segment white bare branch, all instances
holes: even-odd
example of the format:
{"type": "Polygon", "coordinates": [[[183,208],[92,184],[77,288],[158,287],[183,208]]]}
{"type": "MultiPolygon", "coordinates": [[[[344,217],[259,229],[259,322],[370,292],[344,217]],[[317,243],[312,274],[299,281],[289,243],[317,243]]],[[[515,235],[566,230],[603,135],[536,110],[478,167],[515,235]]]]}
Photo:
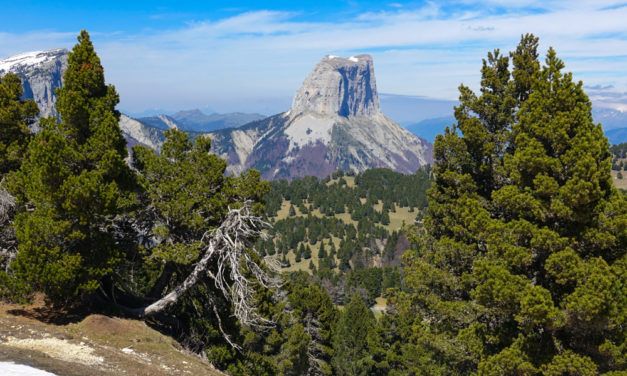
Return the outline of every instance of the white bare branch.
{"type": "Polygon", "coordinates": [[[258,314],[255,302],[255,287],[260,285],[266,288],[275,288],[280,286],[281,279],[272,272],[279,272],[274,267],[274,263],[270,262],[265,265],[258,263],[261,259],[256,252],[251,241],[256,238],[265,235],[262,231],[270,225],[259,217],[254,215],[249,207],[249,203],[245,203],[243,207],[236,209],[230,209],[225,219],[219,227],[205,234],[202,239],[208,244],[202,256],[186,279],[169,293],[155,302],[145,307],[125,310],[140,316],[149,316],[157,314],[178,301],[188,289],[195,285],[203,274],[208,276],[213,280],[216,287],[233,306],[235,316],[244,326],[271,327],[274,323],[258,314]]]}

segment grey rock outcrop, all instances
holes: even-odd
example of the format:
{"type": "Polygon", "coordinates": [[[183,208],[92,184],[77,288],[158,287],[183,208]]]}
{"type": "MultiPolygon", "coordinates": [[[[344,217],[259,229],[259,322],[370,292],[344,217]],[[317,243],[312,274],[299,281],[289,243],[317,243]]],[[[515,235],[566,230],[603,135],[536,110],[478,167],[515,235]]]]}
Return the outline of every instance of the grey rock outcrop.
{"type": "Polygon", "coordinates": [[[67,68],[68,49],[53,49],[55,50],[30,52],[17,55],[4,59],[0,59],[0,77],[8,73],[13,73],[17,75],[22,79],[24,91],[23,96],[24,99],[32,99],[38,104],[40,111],[40,117],[46,117],[52,115],[57,116],[55,108],[56,97],[55,90],[62,86],[62,80],[63,74],[67,68]]]}
{"type": "MultiPolygon", "coordinates": [[[[4,59],[0,59],[0,77],[8,73],[14,73],[22,79],[23,93],[23,99],[33,99],[40,108],[40,117],[54,116],[58,115],[55,108],[56,98],[55,90],[63,86],[62,78],[67,68],[68,49],[53,49],[55,50],[27,52],[4,59]]],[[[119,124],[129,146],[140,144],[148,146],[159,151],[164,139],[162,131],[124,115],[122,115],[119,124]]]]}
{"type": "Polygon", "coordinates": [[[164,135],[162,130],[147,125],[137,120],[122,114],[120,118],[119,125],[125,137],[126,137],[128,146],[131,147],[138,143],[149,147],[159,152],[165,139],[164,135]]]}
{"type": "Polygon", "coordinates": [[[324,177],[337,170],[360,172],[370,168],[383,167],[404,173],[413,173],[421,166],[432,162],[432,145],[425,140],[414,135],[382,114],[380,109],[372,60],[368,54],[348,58],[327,56],[320,61],[304,81],[294,98],[292,107],[288,112],[280,114],[233,129],[225,129],[211,133],[213,151],[228,161],[227,173],[238,174],[252,168],[259,170],[265,179],[288,179],[310,175],[324,177]]]}
{"type": "Polygon", "coordinates": [[[365,54],[344,58],[328,55],[321,60],[306,78],[294,98],[290,114],[295,115],[307,112],[311,112],[323,115],[337,115],[345,117],[375,115],[381,113],[377,91],[372,56],[365,54]]]}

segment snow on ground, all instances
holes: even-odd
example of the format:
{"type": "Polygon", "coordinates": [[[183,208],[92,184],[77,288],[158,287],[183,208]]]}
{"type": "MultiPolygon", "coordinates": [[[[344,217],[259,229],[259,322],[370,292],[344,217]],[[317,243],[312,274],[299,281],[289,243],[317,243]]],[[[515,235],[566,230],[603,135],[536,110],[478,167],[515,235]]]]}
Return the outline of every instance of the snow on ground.
{"type": "Polygon", "coordinates": [[[0,373],[4,376],[57,376],[54,374],[28,366],[24,365],[16,364],[12,362],[0,362],[0,373]]]}

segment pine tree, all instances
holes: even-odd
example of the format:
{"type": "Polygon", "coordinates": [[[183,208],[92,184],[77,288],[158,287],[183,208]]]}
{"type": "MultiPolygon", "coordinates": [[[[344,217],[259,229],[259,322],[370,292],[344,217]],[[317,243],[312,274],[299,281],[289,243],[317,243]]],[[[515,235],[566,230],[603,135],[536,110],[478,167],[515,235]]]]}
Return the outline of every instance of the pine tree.
{"type": "Polygon", "coordinates": [[[324,259],[328,257],[326,250],[324,246],[324,242],[321,242],[319,248],[318,258],[320,259],[324,259]]]}
{"type": "Polygon", "coordinates": [[[127,155],[126,144],[118,124],[120,114],[115,108],[119,100],[114,87],[105,85],[104,71],[86,31],[82,31],[78,38],[78,43],[69,54],[68,67],[63,80],[65,86],[57,91],[57,108],[62,123],[55,118],[41,119],[42,130],[29,144],[26,158],[20,170],[11,176],[9,188],[16,197],[21,211],[17,216],[15,224],[19,248],[16,260],[11,266],[16,279],[28,285],[32,290],[43,291],[49,298],[58,303],[69,302],[79,295],[89,293],[97,289],[102,278],[113,271],[122,256],[114,238],[114,221],[129,201],[126,193],[133,185],[133,174],[124,161],[127,155]]]}
{"type": "Polygon", "coordinates": [[[38,112],[37,104],[32,100],[22,100],[21,97],[23,91],[20,78],[13,74],[8,74],[0,78],[0,182],[6,173],[18,169],[20,166],[29,140],[31,135],[28,126],[33,123],[38,112]]]}
{"type": "Polygon", "coordinates": [[[376,330],[376,321],[373,314],[366,306],[364,302],[358,294],[354,294],[344,309],[338,322],[333,342],[334,355],[333,362],[336,375],[344,375],[348,376],[386,374],[384,370],[386,364],[379,364],[377,357],[381,355],[381,345],[379,336],[376,330]]]}
{"type": "Polygon", "coordinates": [[[592,374],[625,369],[625,359],[619,355],[625,343],[624,323],[626,294],[624,290],[627,242],[627,204],[612,185],[610,153],[600,125],[592,121],[590,101],[583,91],[581,82],[573,83],[571,73],[563,74],[564,64],[550,48],[543,67],[537,61],[537,39],[527,34],[512,54],[513,70],[509,72],[508,59],[495,51],[484,61],[480,97],[462,85],[459,105],[455,112],[458,124],[438,137],[434,146],[435,182],[429,193],[429,208],[425,222],[426,236],[419,240],[423,249],[406,253],[406,291],[391,298],[399,310],[399,321],[411,334],[403,333],[423,346],[405,346],[406,356],[423,359],[427,368],[434,359],[452,373],[488,375],[517,374],[592,374]]]}
{"type": "MultiPolygon", "coordinates": [[[[0,78],[0,270],[5,271],[17,252],[17,242],[13,225],[15,212],[15,199],[6,190],[2,184],[6,174],[19,168],[22,162],[26,148],[31,136],[28,126],[32,124],[38,112],[37,104],[33,100],[22,101],[21,96],[23,91],[20,78],[12,73],[0,78]]],[[[3,280],[7,279],[0,275],[3,280]]]]}
{"type": "Polygon", "coordinates": [[[294,316],[298,318],[299,322],[303,327],[304,331],[311,339],[307,347],[307,352],[308,368],[304,375],[331,375],[333,372],[331,364],[333,356],[332,342],[334,337],[335,326],[339,315],[328,294],[324,289],[317,285],[311,284],[296,275],[291,278],[295,279],[290,289],[289,301],[294,310],[294,316]]]}

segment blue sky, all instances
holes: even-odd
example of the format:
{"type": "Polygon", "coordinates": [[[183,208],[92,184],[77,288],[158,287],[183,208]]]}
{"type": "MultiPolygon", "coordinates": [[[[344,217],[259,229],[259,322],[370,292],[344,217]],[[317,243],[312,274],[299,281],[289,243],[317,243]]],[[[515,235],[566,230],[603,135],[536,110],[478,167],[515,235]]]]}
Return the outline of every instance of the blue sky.
{"type": "Polygon", "coordinates": [[[121,97],[121,109],[131,113],[156,108],[168,111],[198,107],[222,112],[239,110],[271,113],[286,109],[292,96],[317,61],[327,54],[346,56],[369,52],[374,59],[379,92],[455,99],[460,82],[477,88],[481,59],[495,47],[507,52],[515,47],[522,33],[532,32],[540,37],[541,52],[553,46],[577,79],[583,80],[592,99],[600,105],[627,110],[627,2],[607,0],[590,1],[460,0],[438,1],[256,1],[210,2],[111,1],[103,2],[69,1],[22,1],[3,3],[0,15],[0,58],[23,52],[72,46],[79,31],[84,28],[89,31],[105,68],[107,80],[116,85],[121,97]]]}

